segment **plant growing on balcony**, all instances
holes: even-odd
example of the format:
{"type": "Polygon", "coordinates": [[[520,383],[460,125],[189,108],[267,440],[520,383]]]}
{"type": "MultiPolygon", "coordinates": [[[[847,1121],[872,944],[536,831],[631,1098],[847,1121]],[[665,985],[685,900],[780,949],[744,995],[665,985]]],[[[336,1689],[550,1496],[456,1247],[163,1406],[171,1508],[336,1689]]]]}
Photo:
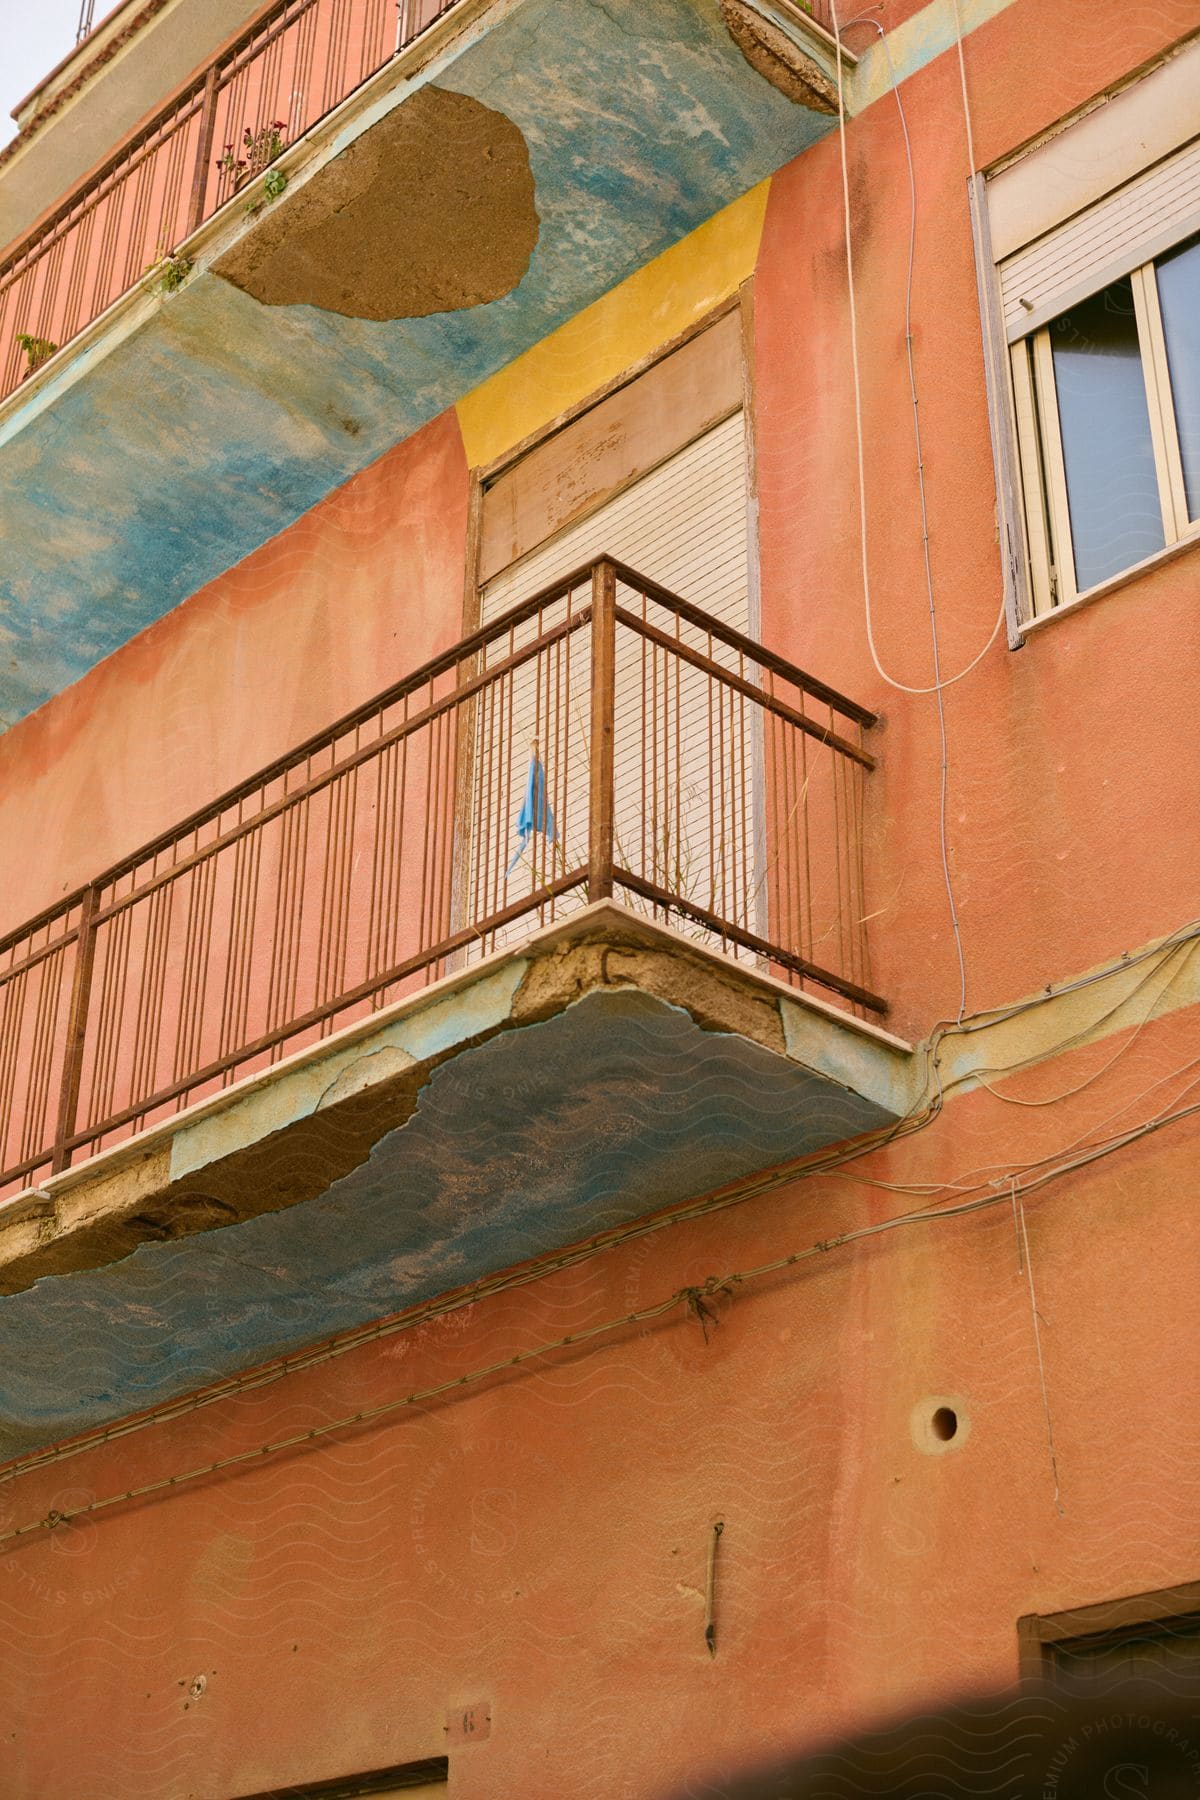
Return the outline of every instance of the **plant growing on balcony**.
{"type": "Polygon", "coordinates": [[[248,172],[252,177],[260,173],[276,160],[286,146],[286,126],[284,121],[276,121],[260,128],[253,136],[248,129],[243,136],[248,172]]]}
{"type": "Polygon", "coordinates": [[[32,373],[58,350],[58,344],[46,338],[34,334],[22,332],[16,335],[16,343],[25,353],[27,360],[26,376],[32,373]]]}
{"type": "Polygon", "coordinates": [[[178,252],[170,252],[161,249],[158,259],[147,271],[149,291],[161,295],[173,293],[183,286],[193,269],[192,259],[178,252]]]}
{"type": "Polygon", "coordinates": [[[242,147],[243,155],[237,155],[233,141],[227,142],[215,163],[218,171],[231,179],[234,191],[266,170],[278,157],[286,146],[286,124],[282,121],[274,121],[253,132],[248,126],[243,133],[242,147]]]}
{"type": "Polygon", "coordinates": [[[231,177],[235,188],[239,185],[240,179],[244,178],[245,162],[235,156],[232,142],[226,144],[221,155],[215,161],[215,166],[220,174],[231,177]]]}
{"type": "Polygon", "coordinates": [[[257,197],[251,199],[244,209],[247,217],[255,217],[269,204],[278,198],[285,190],[288,184],[288,177],[282,170],[268,170],[264,178],[262,187],[257,197]]]}

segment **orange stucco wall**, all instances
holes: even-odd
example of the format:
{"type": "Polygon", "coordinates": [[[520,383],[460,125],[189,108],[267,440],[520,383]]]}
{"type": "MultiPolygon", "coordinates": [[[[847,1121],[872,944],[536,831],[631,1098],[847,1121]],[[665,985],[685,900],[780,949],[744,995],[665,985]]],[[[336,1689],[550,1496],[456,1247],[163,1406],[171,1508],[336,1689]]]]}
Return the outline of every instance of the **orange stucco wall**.
{"type": "MultiPolygon", "coordinates": [[[[681,1311],[363,1431],[29,1538],[0,1557],[0,1788],[18,1800],[213,1800],[442,1752],[446,1716],[478,1701],[491,1707],[487,1741],[450,1746],[453,1800],[653,1800],[678,1779],[1015,1670],[1017,1618],[1194,1579],[1200,1228],[1191,1194],[1200,1127],[1186,1118],[1042,1189],[1026,1205],[1047,1389],[1004,1173],[1194,1099],[1195,1010],[1184,1009],[949,1102],[933,1126],[866,1161],[656,1235],[300,1375],[0,1487],[0,1531],[168,1475],[424,1386],[915,1206],[923,1196],[869,1184],[997,1184],[994,1206],[840,1248],[724,1299],[710,1342],[681,1311]],[[921,1447],[912,1421],[941,1396],[960,1408],[960,1437],[942,1453],[921,1447]],[[721,1517],[717,1656],[702,1641],[706,1534],[721,1517]]],[[[15,867],[4,895],[8,925],[458,635],[468,484],[458,425],[439,420],[0,741],[0,834],[57,845],[54,860],[15,867]]],[[[961,920],[969,1009],[1028,995],[1180,925],[1196,912],[1200,851],[1190,830],[1200,771],[1194,700],[1196,552],[1039,631],[1015,654],[1000,640],[972,675],[946,692],[948,865],[961,920]]],[[[960,1003],[939,841],[940,740],[935,700],[891,690],[873,668],[864,633],[838,147],[831,138],[773,180],[755,283],[756,421],[764,639],[883,713],[866,848],[874,973],[898,1031],[921,1036],[960,1003]]],[[[919,196],[913,330],[943,674],[955,674],[983,648],[1001,599],[957,64],[948,52],[903,85],[919,196]]],[[[888,671],[910,685],[932,679],[904,332],[909,177],[893,98],[882,99],[849,131],[877,649],[888,671]]],[[[995,159],[1199,23],[1194,6],[1017,0],[967,41],[979,161],[995,159]]]]}
{"type": "MultiPolygon", "coordinates": [[[[458,636],[468,474],[455,414],[448,412],[0,739],[0,842],[54,842],[55,856],[13,858],[0,897],[0,930],[12,928],[115,859],[458,636]]],[[[949,864],[963,936],[969,1005],[996,1004],[1170,929],[1192,912],[1199,854],[1185,834],[1155,829],[1186,814],[1200,769],[1184,666],[1197,651],[1192,559],[1184,557],[1007,652],[1002,637],[974,674],[947,690],[949,864]]],[[[934,698],[898,693],[879,678],[866,651],[838,146],[830,137],[772,181],[755,275],[756,429],[763,639],[884,714],[877,775],[869,782],[868,892],[874,985],[890,998],[892,1027],[913,1036],[958,1006],[958,976],[942,870],[938,811],[940,747],[934,698]]],[[[1000,582],[975,280],[966,203],[967,158],[956,55],[948,50],[902,84],[918,194],[913,328],[942,674],[956,674],[981,651],[997,615],[1000,582]]],[[[917,687],[933,679],[904,333],[909,177],[895,100],[885,95],[849,130],[866,456],[869,552],[877,649],[889,674],[917,687]]],[[[1111,8],[1019,1],[968,35],[967,70],[979,161],[992,160],[1169,44],[1185,24],[1180,6],[1111,19],[1111,8]]]]}

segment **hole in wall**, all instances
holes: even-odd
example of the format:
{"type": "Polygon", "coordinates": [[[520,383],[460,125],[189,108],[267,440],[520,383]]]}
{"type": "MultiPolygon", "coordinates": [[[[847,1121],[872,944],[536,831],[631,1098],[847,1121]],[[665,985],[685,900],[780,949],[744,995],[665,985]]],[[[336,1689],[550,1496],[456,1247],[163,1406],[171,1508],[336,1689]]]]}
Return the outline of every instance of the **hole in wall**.
{"type": "Polygon", "coordinates": [[[970,1420],[961,1397],[941,1395],[929,1395],[920,1400],[914,1408],[910,1418],[910,1429],[914,1446],[924,1454],[941,1454],[961,1447],[970,1431],[970,1420]]]}
{"type": "Polygon", "coordinates": [[[933,1436],[940,1441],[948,1442],[956,1436],[958,1429],[958,1415],[952,1407],[941,1406],[935,1409],[930,1422],[933,1436]]]}

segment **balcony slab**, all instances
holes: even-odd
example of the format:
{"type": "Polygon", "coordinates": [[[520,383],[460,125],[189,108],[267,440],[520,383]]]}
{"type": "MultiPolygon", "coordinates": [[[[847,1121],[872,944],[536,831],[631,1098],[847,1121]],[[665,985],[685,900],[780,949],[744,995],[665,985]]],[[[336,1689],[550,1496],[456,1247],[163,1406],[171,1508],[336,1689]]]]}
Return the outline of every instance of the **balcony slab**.
{"type": "Polygon", "coordinates": [[[740,1179],[893,1123],[914,1100],[915,1060],[907,1045],[616,905],[601,904],[535,936],[518,950],[463,971],[22,1196],[0,1209],[0,1457],[59,1441],[740,1179]]]}
{"type": "MultiPolygon", "coordinates": [[[[288,191],[248,217],[254,194],[237,195],[188,244],[194,271],[181,289],[165,296],[133,289],[0,404],[0,535],[12,546],[0,591],[0,725],[21,717],[289,524],[329,492],[831,130],[836,121],[788,98],[747,63],[712,0],[467,0],[280,159],[288,191]],[[381,247],[422,267],[394,290],[424,294],[424,316],[354,317],[331,307],[331,283],[281,279],[320,244],[326,214],[342,269],[380,257],[381,247]],[[489,207],[483,114],[493,117],[510,183],[501,197],[533,248],[512,267],[462,221],[489,207]],[[385,172],[404,206],[360,208],[361,241],[344,217],[339,163],[371,163],[373,131],[395,144],[385,172]],[[465,138],[401,130],[395,117],[411,102],[432,114],[471,114],[465,138]],[[472,193],[459,207],[447,201],[446,161],[455,162],[472,193]],[[533,196],[521,201],[513,144],[527,155],[533,196]],[[470,267],[472,237],[489,267],[470,267]],[[385,220],[409,220],[398,235],[385,220]]],[[[814,27],[814,56],[831,60],[814,27]]]]}

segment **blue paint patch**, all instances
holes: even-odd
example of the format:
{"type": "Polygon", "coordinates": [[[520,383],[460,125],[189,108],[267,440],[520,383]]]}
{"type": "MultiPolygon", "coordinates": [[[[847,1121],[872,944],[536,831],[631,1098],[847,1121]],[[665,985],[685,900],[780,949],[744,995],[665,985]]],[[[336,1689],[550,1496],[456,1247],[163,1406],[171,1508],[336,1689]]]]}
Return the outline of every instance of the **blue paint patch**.
{"type": "Polygon", "coordinates": [[[377,1143],[368,1161],[309,1203],[170,1244],[145,1245],[124,1261],[100,1270],[48,1280],[0,1302],[0,1455],[15,1455],[154,1405],[344,1329],[353,1328],[501,1269],[892,1121],[893,1113],[736,1035],[704,1032],[680,1009],[629,990],[590,994],[549,1021],[500,1034],[439,1066],[422,1092],[414,1116],[377,1143]]]}
{"type": "Polygon", "coordinates": [[[439,86],[472,96],[512,118],[528,141],[542,230],[528,272],[511,295],[469,311],[385,323],[351,320],[307,306],[266,308],[211,273],[200,273],[106,356],[89,352],[48,397],[34,395],[6,433],[0,533],[11,547],[0,587],[0,725],[27,713],[296,519],[339,485],[829,131],[832,121],[791,104],[750,69],[727,35],[714,0],[528,0],[431,71],[439,86]]]}

